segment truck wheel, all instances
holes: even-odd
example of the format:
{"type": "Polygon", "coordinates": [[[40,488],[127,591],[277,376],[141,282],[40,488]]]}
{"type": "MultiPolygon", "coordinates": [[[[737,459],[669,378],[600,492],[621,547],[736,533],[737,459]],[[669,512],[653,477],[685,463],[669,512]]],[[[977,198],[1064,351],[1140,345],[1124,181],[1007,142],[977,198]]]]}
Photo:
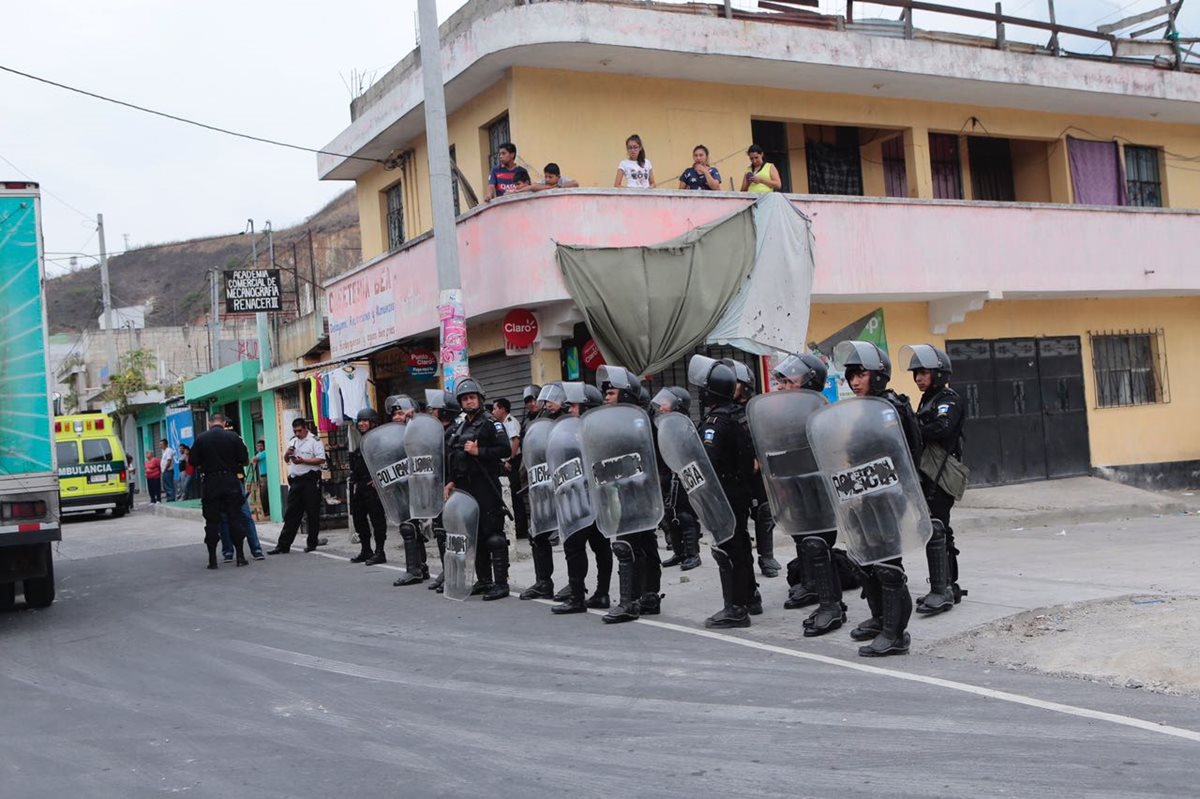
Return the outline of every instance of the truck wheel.
{"type": "Polygon", "coordinates": [[[14,608],[15,602],[16,587],[14,583],[0,584],[0,611],[8,611],[14,608]]]}
{"type": "Polygon", "coordinates": [[[120,518],[126,515],[129,509],[125,506],[119,505],[112,510],[112,518],[120,518]]]}
{"type": "Polygon", "coordinates": [[[45,577],[24,580],[24,589],[26,604],[32,608],[44,608],[49,606],[53,603],[55,596],[55,585],[53,567],[52,551],[49,544],[45,544],[45,553],[46,573],[45,577]]]}

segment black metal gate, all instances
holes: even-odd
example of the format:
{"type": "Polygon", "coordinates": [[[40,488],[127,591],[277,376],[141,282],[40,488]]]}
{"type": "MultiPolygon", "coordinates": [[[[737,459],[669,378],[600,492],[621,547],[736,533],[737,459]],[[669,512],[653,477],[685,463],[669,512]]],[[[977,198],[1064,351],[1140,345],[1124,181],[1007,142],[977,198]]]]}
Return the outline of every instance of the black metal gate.
{"type": "Polygon", "coordinates": [[[967,414],[965,456],[973,485],[992,485],[1085,474],[1090,470],[1090,460],[1080,341],[1077,337],[947,341],[947,350],[954,364],[953,384],[964,398],[967,414]]]}

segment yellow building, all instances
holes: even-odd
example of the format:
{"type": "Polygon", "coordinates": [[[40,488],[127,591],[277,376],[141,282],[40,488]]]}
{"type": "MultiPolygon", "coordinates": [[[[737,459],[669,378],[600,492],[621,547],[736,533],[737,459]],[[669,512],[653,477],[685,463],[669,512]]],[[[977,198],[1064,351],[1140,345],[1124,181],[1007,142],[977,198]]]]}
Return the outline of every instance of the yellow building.
{"type": "MultiPolygon", "coordinates": [[[[554,259],[554,241],[618,245],[658,243],[747,205],[739,189],[752,141],[764,147],[795,207],[813,220],[816,272],[810,325],[796,334],[795,349],[880,324],[894,358],[903,343],[929,341],[947,347],[955,361],[955,383],[969,404],[968,458],[981,482],[1007,482],[1110,468],[1116,475],[1165,483],[1191,480],[1200,464],[1195,383],[1200,381],[1200,277],[1190,252],[1200,224],[1200,75],[1141,63],[1055,57],[1042,48],[915,32],[909,39],[884,26],[839,22],[800,25],[770,13],[717,14],[713,6],[473,0],[441,28],[451,149],[460,173],[458,234],[471,339],[472,370],[507,394],[527,382],[587,375],[588,332],[565,290],[554,259]],[[510,197],[471,209],[470,195],[481,197],[500,142],[516,142],[519,160],[537,182],[549,161],[583,188],[510,197]],[[611,188],[632,133],[640,134],[654,169],[656,191],[611,188]],[[534,311],[540,329],[532,357],[504,355],[499,319],[516,307],[534,311]],[[722,192],[681,192],[678,179],[701,143],[722,175],[722,192]]],[[[357,158],[322,155],[320,177],[357,183],[365,266],[330,283],[333,357],[372,356],[378,379],[398,389],[419,387],[408,361],[436,343],[436,289],[430,240],[420,238],[432,225],[419,64],[412,53],[352,104],[352,124],[323,149],[357,158]]],[[[906,374],[897,375],[897,389],[916,393],[906,374]]]]}

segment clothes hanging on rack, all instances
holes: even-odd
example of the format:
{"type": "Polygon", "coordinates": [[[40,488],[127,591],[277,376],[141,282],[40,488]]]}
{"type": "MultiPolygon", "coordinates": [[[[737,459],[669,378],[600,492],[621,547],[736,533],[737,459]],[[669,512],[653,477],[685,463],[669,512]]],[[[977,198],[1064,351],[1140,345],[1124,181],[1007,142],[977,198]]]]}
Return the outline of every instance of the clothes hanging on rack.
{"type": "Polygon", "coordinates": [[[339,425],[347,422],[352,424],[359,411],[368,406],[367,387],[369,379],[369,369],[362,367],[343,367],[327,373],[329,384],[329,418],[339,425]]]}

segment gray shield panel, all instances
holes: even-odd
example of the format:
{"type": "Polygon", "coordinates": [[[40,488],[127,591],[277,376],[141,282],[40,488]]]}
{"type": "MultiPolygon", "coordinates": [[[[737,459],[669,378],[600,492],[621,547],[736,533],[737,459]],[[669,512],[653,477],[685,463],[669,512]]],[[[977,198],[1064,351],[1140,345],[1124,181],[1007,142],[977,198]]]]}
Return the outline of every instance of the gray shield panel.
{"type": "Polygon", "coordinates": [[[827,480],[820,470],[808,441],[806,423],[811,415],[829,403],[822,394],[808,390],[772,392],[751,398],[747,406],[747,416],[758,460],[763,474],[770,506],[777,526],[791,536],[830,531],[836,528],[837,521],[827,480]]]}
{"type": "Polygon", "coordinates": [[[581,417],[585,472],[589,482],[597,515],[596,524],[602,533],[610,538],[629,533],[654,530],[664,516],[664,505],[660,487],[651,421],[645,411],[633,404],[605,405],[588,411],[581,417]]]}
{"type": "Polygon", "coordinates": [[[732,537],[736,522],[731,506],[710,461],[706,450],[691,419],[679,413],[657,415],[655,422],[658,432],[659,451],[664,462],[678,477],[703,528],[709,532],[715,544],[720,545],[732,537]]]}
{"type": "Polygon", "coordinates": [[[433,519],[441,513],[444,503],[444,468],[445,446],[444,429],[440,421],[430,415],[419,414],[406,424],[404,442],[409,464],[408,495],[410,519],[433,519]]]}
{"type": "Polygon", "coordinates": [[[446,536],[446,549],[443,566],[444,584],[443,592],[445,597],[460,601],[469,598],[474,582],[474,572],[480,512],[476,500],[469,494],[460,490],[454,490],[444,504],[443,519],[446,536]]]}
{"type": "Polygon", "coordinates": [[[875,397],[855,398],[840,401],[822,408],[809,417],[807,431],[817,463],[828,481],[840,533],[850,556],[861,565],[882,562],[925,547],[932,534],[931,520],[896,409],[888,401],[875,397]]]}
{"type": "Polygon", "coordinates": [[[551,431],[555,424],[553,420],[538,419],[528,425],[521,443],[522,460],[527,473],[527,481],[530,509],[530,525],[534,534],[547,534],[558,529],[558,523],[554,492],[553,475],[546,461],[547,446],[551,431]]]}
{"type": "Polygon", "coordinates": [[[597,518],[583,464],[583,455],[580,435],[582,423],[580,417],[566,416],[554,422],[546,449],[546,461],[553,481],[555,502],[559,531],[564,539],[592,524],[597,518]]]}
{"type": "Polygon", "coordinates": [[[389,422],[371,430],[363,436],[359,444],[365,463],[374,477],[374,482],[389,521],[398,525],[409,518],[408,476],[409,464],[404,442],[406,425],[389,422]]]}

